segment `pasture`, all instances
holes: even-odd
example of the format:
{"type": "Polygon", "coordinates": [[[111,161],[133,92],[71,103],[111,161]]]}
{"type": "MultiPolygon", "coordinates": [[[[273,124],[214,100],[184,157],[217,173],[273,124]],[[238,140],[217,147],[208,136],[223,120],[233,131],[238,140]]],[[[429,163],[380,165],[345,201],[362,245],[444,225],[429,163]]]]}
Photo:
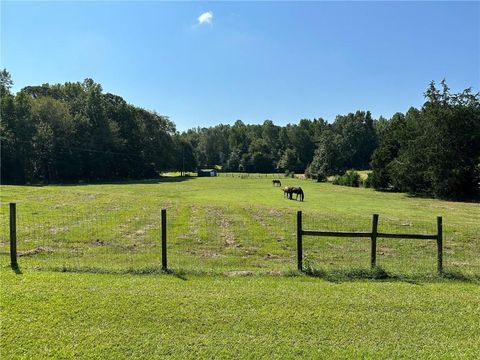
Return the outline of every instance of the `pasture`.
{"type": "Polygon", "coordinates": [[[305,202],[284,199],[281,188],[272,186],[271,177],[219,177],[215,178],[168,178],[145,182],[60,186],[1,186],[1,352],[2,358],[72,358],[81,356],[92,358],[212,358],[216,357],[247,358],[332,358],[377,358],[396,357],[443,358],[454,357],[475,358],[480,350],[480,286],[480,204],[410,198],[404,194],[383,193],[363,188],[351,188],[281,177],[282,185],[303,187],[305,202]],[[369,270],[369,241],[365,239],[303,237],[307,265],[319,271],[320,277],[305,276],[296,271],[295,252],[295,215],[297,210],[303,210],[304,228],[349,231],[369,231],[372,213],[380,214],[379,232],[436,233],[436,215],[444,216],[444,278],[436,275],[435,242],[378,239],[377,263],[389,274],[384,280],[373,280],[369,270]],[[19,269],[16,274],[9,268],[8,245],[8,202],[17,202],[19,269]],[[160,211],[164,207],[168,213],[168,261],[172,274],[162,274],[160,258],[160,211]]]}
{"type": "MultiPolygon", "coordinates": [[[[18,249],[21,254],[20,263],[24,268],[120,271],[154,271],[160,266],[160,210],[167,208],[169,268],[190,273],[222,273],[226,271],[288,272],[296,269],[296,210],[303,210],[305,229],[356,231],[369,231],[372,213],[379,213],[379,232],[410,233],[436,233],[436,216],[443,216],[444,228],[444,263],[446,271],[475,275],[480,274],[480,205],[476,203],[449,202],[429,199],[411,198],[404,194],[384,193],[362,188],[351,188],[282,177],[282,186],[301,185],[305,192],[305,202],[286,200],[280,187],[272,186],[271,178],[255,177],[176,178],[172,177],[158,181],[94,185],[29,187],[3,186],[1,214],[2,226],[1,248],[3,264],[7,264],[8,218],[8,202],[17,202],[18,249]]],[[[332,269],[369,268],[369,239],[318,238],[304,237],[304,250],[308,263],[315,268],[332,269]]],[[[434,274],[436,266],[436,245],[431,241],[380,239],[378,243],[378,264],[393,274],[425,275],[434,274]]]]}

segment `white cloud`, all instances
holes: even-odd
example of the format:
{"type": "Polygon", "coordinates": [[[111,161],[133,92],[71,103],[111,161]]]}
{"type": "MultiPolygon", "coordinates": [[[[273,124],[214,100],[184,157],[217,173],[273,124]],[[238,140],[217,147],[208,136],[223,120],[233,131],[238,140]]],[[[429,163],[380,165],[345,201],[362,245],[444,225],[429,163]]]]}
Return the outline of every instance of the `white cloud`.
{"type": "Polygon", "coordinates": [[[208,11],[203,13],[197,19],[200,25],[203,24],[211,24],[212,22],[213,17],[213,13],[212,11],[208,11]]]}

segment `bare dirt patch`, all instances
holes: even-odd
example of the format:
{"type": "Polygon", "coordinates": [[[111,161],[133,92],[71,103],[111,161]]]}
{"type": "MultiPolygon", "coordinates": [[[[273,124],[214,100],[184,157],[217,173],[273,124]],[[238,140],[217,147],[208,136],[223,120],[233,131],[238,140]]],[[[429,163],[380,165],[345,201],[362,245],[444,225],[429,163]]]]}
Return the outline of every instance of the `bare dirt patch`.
{"type": "Polygon", "coordinates": [[[32,249],[23,251],[19,251],[18,254],[19,257],[27,256],[31,256],[36,255],[41,253],[45,253],[52,252],[52,250],[46,247],[43,247],[42,246],[32,249]]]}
{"type": "Polygon", "coordinates": [[[198,250],[191,250],[186,252],[191,255],[203,257],[208,258],[215,258],[224,257],[225,255],[219,253],[212,250],[205,249],[202,249],[198,250]]]}
{"type": "Polygon", "coordinates": [[[378,254],[381,255],[387,256],[391,256],[395,254],[395,251],[393,249],[383,245],[378,247],[378,254]]]}
{"type": "Polygon", "coordinates": [[[226,247],[233,247],[238,248],[243,245],[237,243],[237,239],[233,230],[233,226],[232,220],[225,216],[223,209],[219,208],[212,208],[207,211],[214,216],[216,220],[215,223],[219,227],[220,233],[220,237],[224,240],[226,247]]]}
{"type": "Polygon", "coordinates": [[[255,272],[251,271],[231,271],[227,272],[225,272],[222,274],[228,277],[243,276],[251,276],[255,275],[255,272]]]}

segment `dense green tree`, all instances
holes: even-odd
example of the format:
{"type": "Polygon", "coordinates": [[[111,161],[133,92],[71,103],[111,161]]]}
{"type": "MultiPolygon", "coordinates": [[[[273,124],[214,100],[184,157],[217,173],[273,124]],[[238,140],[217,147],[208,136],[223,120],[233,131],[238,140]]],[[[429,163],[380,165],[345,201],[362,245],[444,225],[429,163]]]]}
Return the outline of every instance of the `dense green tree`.
{"type": "Polygon", "coordinates": [[[17,146],[19,142],[16,135],[16,120],[15,101],[14,97],[10,94],[8,85],[4,84],[5,80],[2,79],[0,105],[0,125],[1,137],[0,141],[1,147],[1,178],[2,182],[19,183],[24,182],[24,171],[18,164],[18,159],[17,146]]]}
{"type": "Polygon", "coordinates": [[[284,152],[278,163],[278,168],[280,171],[284,171],[297,172],[301,171],[301,163],[297,154],[296,150],[287,148],[284,152]]]}
{"type": "Polygon", "coordinates": [[[10,73],[5,69],[0,70],[0,94],[1,96],[6,95],[10,93],[10,90],[13,84],[10,73]]]}
{"type": "Polygon", "coordinates": [[[0,73],[1,87],[1,175],[1,183],[23,183],[31,181],[60,182],[82,180],[100,180],[122,178],[140,178],[150,176],[158,176],[158,172],[172,168],[178,159],[173,141],[175,126],[167,117],[127,104],[121,97],[110,94],[104,94],[100,85],[89,79],[81,83],[69,83],[53,85],[30,86],[23,89],[15,95],[10,94],[11,81],[9,73],[5,70],[0,73]]]}
{"type": "Polygon", "coordinates": [[[406,192],[442,198],[463,199],[478,196],[480,179],[479,169],[480,149],[480,95],[471,93],[469,88],[458,94],[451,94],[445,81],[442,81],[442,89],[437,89],[433,81],[425,93],[426,101],[421,110],[410,108],[403,121],[397,116],[391,119],[380,144],[373,157],[373,185],[379,189],[389,187],[406,192]]]}
{"type": "MultiPolygon", "coordinates": [[[[378,189],[388,189],[399,190],[394,188],[396,183],[392,177],[392,166],[394,166],[396,158],[398,157],[402,139],[406,138],[406,125],[405,116],[401,113],[395,113],[391,120],[381,119],[377,128],[380,139],[379,145],[373,154],[372,159],[372,165],[373,171],[371,177],[372,186],[378,189]]],[[[408,117],[412,117],[416,111],[413,107],[407,114],[408,117]]]]}
{"type": "Polygon", "coordinates": [[[173,141],[175,149],[174,160],[172,164],[172,170],[180,170],[183,176],[186,174],[184,172],[193,171],[197,168],[197,164],[196,159],[194,154],[194,150],[191,143],[186,140],[185,137],[179,134],[175,134],[173,137],[173,141]]]}
{"type": "Polygon", "coordinates": [[[342,173],[349,169],[364,169],[369,168],[370,159],[377,143],[377,137],[373,120],[369,112],[358,111],[344,116],[338,115],[333,124],[324,127],[317,141],[318,145],[310,165],[307,171],[308,174],[327,176],[342,173]]]}

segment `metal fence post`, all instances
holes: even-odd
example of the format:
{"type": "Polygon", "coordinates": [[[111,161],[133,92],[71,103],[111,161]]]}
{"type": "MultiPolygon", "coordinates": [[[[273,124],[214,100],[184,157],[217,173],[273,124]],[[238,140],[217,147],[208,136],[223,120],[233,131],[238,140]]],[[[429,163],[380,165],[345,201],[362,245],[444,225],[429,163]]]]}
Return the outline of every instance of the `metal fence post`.
{"type": "Polygon", "coordinates": [[[302,259],[303,259],[302,238],[302,211],[297,211],[297,267],[299,271],[303,271],[302,259]]]}
{"type": "Polygon", "coordinates": [[[378,229],[378,221],[379,215],[377,214],[373,214],[372,221],[372,225],[371,246],[371,269],[374,269],[376,265],[376,245],[378,229]]]}
{"type": "Polygon", "coordinates": [[[167,269],[167,224],[166,213],[166,209],[162,209],[161,212],[161,223],[162,249],[162,270],[166,271],[167,269]]]}
{"type": "Polygon", "coordinates": [[[442,217],[440,216],[438,217],[437,218],[437,272],[440,274],[444,273],[443,272],[443,234],[442,217]]]}
{"type": "Polygon", "coordinates": [[[17,255],[17,247],[16,224],[16,203],[10,203],[10,249],[11,267],[15,269],[16,268],[18,268],[17,255]]]}

